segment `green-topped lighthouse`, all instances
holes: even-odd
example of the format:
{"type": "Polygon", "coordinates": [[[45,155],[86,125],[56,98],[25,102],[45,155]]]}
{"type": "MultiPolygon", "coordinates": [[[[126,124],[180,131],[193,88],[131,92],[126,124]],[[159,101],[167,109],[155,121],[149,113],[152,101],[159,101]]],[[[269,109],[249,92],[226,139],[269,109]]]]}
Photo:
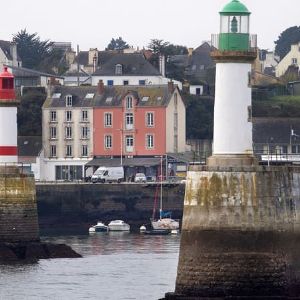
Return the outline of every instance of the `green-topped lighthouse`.
{"type": "Polygon", "coordinates": [[[233,1],[227,4],[220,13],[221,20],[220,21],[219,50],[222,51],[247,51],[249,47],[249,17],[251,13],[248,10],[246,6],[237,0],[233,0],[233,1]]]}

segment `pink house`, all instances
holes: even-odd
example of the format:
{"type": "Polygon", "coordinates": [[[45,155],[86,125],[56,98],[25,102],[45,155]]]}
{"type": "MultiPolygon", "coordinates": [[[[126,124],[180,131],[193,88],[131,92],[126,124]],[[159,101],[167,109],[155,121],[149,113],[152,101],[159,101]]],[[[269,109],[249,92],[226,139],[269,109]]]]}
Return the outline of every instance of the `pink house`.
{"type": "Polygon", "coordinates": [[[93,154],[97,157],[142,157],[151,157],[164,155],[169,152],[176,153],[185,151],[185,106],[183,102],[178,88],[171,83],[167,85],[157,86],[121,86],[107,87],[100,81],[98,87],[98,94],[94,104],[93,117],[94,122],[93,139],[94,143],[93,148],[93,154]]]}

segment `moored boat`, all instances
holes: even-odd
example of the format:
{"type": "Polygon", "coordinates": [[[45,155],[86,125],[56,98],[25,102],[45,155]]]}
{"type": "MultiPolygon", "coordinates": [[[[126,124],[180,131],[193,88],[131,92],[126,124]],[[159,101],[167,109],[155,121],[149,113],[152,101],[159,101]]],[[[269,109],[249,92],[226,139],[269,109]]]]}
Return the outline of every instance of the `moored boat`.
{"type": "Polygon", "coordinates": [[[89,230],[90,233],[97,232],[107,232],[108,230],[108,226],[107,226],[103,223],[99,221],[98,221],[96,225],[90,227],[89,230]]]}
{"type": "Polygon", "coordinates": [[[109,232],[110,231],[130,231],[130,225],[126,223],[122,220],[115,220],[111,221],[108,225],[109,232]]]}

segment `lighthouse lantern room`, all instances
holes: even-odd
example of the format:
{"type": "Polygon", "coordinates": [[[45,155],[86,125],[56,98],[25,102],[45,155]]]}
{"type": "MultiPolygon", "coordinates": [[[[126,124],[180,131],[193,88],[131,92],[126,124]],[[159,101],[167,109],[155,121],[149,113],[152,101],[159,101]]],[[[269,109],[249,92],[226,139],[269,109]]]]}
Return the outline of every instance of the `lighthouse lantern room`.
{"type": "Polygon", "coordinates": [[[0,75],[0,164],[10,164],[17,163],[18,159],[17,138],[17,108],[18,102],[16,99],[14,87],[14,76],[9,72],[5,66],[3,71],[0,75]]]}
{"type": "Polygon", "coordinates": [[[214,114],[214,131],[213,156],[209,159],[208,164],[213,165],[220,165],[222,160],[227,165],[251,164],[254,162],[252,144],[252,125],[251,92],[251,66],[256,57],[256,36],[249,35],[249,25],[250,13],[244,4],[237,0],[233,0],[226,5],[220,13],[220,33],[213,40],[215,43],[215,50],[210,54],[216,63],[215,105],[214,114]]]}

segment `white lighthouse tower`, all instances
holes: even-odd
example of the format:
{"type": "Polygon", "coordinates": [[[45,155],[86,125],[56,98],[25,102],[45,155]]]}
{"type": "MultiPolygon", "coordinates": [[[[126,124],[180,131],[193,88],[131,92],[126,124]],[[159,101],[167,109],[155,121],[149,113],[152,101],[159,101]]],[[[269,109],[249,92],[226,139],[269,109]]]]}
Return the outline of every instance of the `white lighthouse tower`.
{"type": "Polygon", "coordinates": [[[251,65],[256,57],[256,36],[250,36],[249,31],[249,25],[250,13],[244,4],[237,0],[233,0],[224,7],[220,14],[220,33],[214,36],[213,41],[217,49],[212,52],[212,56],[216,63],[215,105],[214,114],[214,133],[213,156],[208,159],[208,165],[248,165],[253,163],[252,129],[251,88],[250,82],[251,76],[251,65]]]}
{"type": "Polygon", "coordinates": [[[14,78],[12,74],[7,71],[7,67],[5,67],[3,71],[0,75],[0,164],[8,164],[17,163],[18,159],[17,138],[17,107],[18,101],[16,100],[14,86],[14,78]]]}

